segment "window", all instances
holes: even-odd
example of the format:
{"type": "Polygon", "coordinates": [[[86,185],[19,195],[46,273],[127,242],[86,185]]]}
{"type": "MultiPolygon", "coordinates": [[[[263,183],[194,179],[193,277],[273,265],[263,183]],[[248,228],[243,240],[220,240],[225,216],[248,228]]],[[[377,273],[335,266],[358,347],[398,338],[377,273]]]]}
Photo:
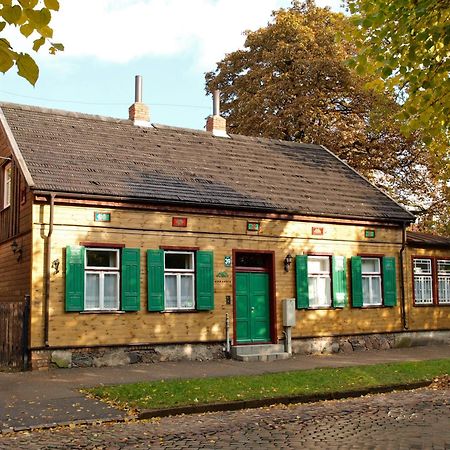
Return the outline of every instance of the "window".
{"type": "Polygon", "coordinates": [[[310,307],[331,307],[331,287],[330,264],[330,257],[326,256],[308,256],[308,282],[309,304],[310,307]]]}
{"type": "Polygon", "coordinates": [[[87,311],[91,312],[112,311],[138,311],[140,307],[140,250],[128,248],[99,248],[79,246],[67,246],[66,251],[66,280],[65,311],[70,312],[80,312],[87,311]]]}
{"type": "Polygon", "coordinates": [[[382,305],[381,282],[381,269],[380,258],[361,258],[362,268],[362,278],[363,300],[363,306],[375,306],[382,305]]]}
{"type": "Polygon", "coordinates": [[[120,276],[119,267],[119,258],[120,260],[119,250],[113,249],[106,249],[86,248],[86,255],[85,278],[85,310],[119,310],[119,282],[120,276]]]}
{"type": "Polygon", "coordinates": [[[214,263],[213,252],[196,250],[159,250],[147,250],[147,264],[148,310],[154,312],[173,311],[190,311],[195,310],[206,311],[214,309],[214,263]]]}
{"type": "Polygon", "coordinates": [[[11,200],[11,188],[12,172],[12,168],[11,163],[8,163],[4,166],[3,171],[3,208],[6,208],[10,206],[11,200]]]}
{"type": "Polygon", "coordinates": [[[397,285],[396,258],[391,256],[385,256],[381,257],[380,256],[355,256],[351,258],[352,284],[352,306],[358,308],[380,306],[392,307],[397,305],[397,285]]]}
{"type": "Polygon", "coordinates": [[[166,251],[164,255],[164,286],[165,310],[179,310],[194,309],[194,289],[195,273],[194,252],[186,252],[166,251]]]}
{"type": "Polygon", "coordinates": [[[429,305],[450,305],[450,259],[439,259],[432,257],[424,257],[420,258],[413,258],[414,295],[414,304],[418,306],[429,305]]]}
{"type": "Polygon", "coordinates": [[[330,307],[341,308],[345,307],[347,300],[347,285],[346,258],[342,256],[296,255],[296,286],[297,302],[296,304],[298,309],[316,308],[328,308],[330,307]]]}
{"type": "Polygon", "coordinates": [[[416,304],[433,304],[433,293],[432,270],[432,259],[416,259],[413,261],[414,271],[414,296],[416,304]]]}
{"type": "Polygon", "coordinates": [[[438,285],[438,298],[439,304],[450,304],[450,260],[437,260],[438,285]]]}

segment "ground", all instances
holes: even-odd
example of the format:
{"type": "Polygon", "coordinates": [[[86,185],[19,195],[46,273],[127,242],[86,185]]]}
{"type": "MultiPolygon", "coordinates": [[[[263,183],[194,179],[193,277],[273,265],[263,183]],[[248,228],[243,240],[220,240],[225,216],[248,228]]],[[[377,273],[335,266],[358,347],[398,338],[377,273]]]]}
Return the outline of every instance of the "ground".
{"type": "Polygon", "coordinates": [[[303,449],[307,448],[342,449],[450,449],[450,387],[447,381],[431,388],[362,397],[355,399],[285,406],[187,416],[170,417],[157,420],[71,427],[40,431],[24,432],[0,436],[0,449],[97,449],[231,449],[303,449]]]}

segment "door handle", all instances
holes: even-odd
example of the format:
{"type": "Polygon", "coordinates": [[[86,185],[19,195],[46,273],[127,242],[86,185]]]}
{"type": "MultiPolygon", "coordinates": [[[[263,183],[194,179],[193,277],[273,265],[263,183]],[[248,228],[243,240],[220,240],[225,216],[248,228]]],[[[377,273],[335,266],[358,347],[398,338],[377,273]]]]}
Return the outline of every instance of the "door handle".
{"type": "Polygon", "coordinates": [[[255,309],[255,307],[251,307],[251,308],[252,313],[255,309]]]}

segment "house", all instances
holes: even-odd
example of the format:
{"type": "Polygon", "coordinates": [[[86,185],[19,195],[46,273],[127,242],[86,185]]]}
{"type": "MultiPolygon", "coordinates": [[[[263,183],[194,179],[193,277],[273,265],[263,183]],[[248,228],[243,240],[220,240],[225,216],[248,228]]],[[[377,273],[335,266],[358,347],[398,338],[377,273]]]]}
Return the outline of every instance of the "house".
{"type": "Polygon", "coordinates": [[[450,339],[450,309],[443,306],[448,303],[450,243],[420,242],[405,232],[414,217],[322,146],[226,134],[225,120],[217,113],[208,118],[207,132],[150,124],[147,108],[138,97],[127,120],[5,103],[0,105],[0,304],[30,297],[30,314],[26,340],[33,368],[46,367],[52,361],[62,365],[83,366],[170,359],[222,357],[229,346],[234,356],[247,360],[257,352],[271,358],[285,357],[285,349],[303,353],[348,351],[360,348],[380,348],[427,338],[450,339]],[[429,306],[429,285],[435,296],[429,306]],[[288,311],[294,297],[294,318],[288,311]]]}

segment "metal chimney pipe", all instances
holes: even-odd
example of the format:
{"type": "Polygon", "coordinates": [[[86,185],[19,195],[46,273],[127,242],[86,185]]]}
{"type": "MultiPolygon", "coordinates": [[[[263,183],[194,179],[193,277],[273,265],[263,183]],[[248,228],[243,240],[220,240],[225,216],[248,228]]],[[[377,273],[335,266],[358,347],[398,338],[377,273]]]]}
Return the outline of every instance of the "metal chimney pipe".
{"type": "Polygon", "coordinates": [[[220,91],[218,90],[214,90],[213,93],[213,115],[216,116],[220,116],[220,91]]]}
{"type": "Polygon", "coordinates": [[[142,103],[142,76],[138,75],[136,75],[135,78],[135,102],[138,103],[142,103]]]}

